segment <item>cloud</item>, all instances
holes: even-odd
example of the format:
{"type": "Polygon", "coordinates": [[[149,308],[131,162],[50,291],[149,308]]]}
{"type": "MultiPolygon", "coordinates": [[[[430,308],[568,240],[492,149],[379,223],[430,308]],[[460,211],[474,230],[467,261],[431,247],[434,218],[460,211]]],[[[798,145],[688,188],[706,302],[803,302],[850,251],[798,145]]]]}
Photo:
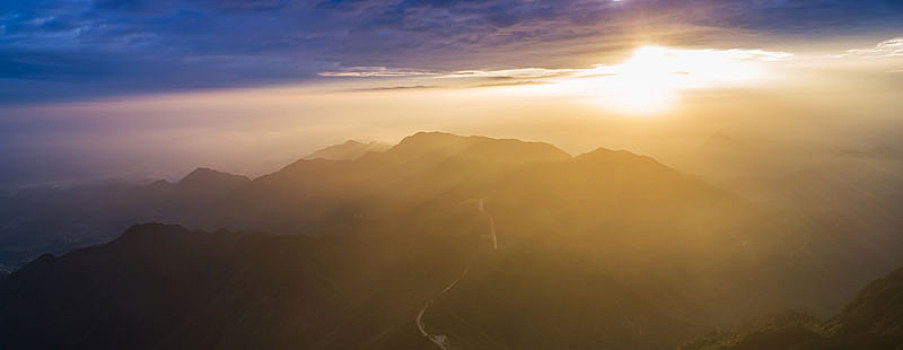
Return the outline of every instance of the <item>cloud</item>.
{"type": "Polygon", "coordinates": [[[390,86],[369,88],[365,88],[351,89],[346,91],[355,92],[363,92],[386,91],[393,91],[416,90],[422,90],[442,88],[440,86],[418,85],[414,85],[412,86],[390,86]]]}
{"type": "Polygon", "coordinates": [[[850,57],[852,56],[864,58],[884,58],[903,57],[903,37],[899,37],[883,41],[870,48],[848,50],[844,53],[836,56],[839,57],[850,57]]]}
{"type": "MultiPolygon", "coordinates": [[[[616,64],[597,64],[587,68],[536,68],[445,71],[409,68],[353,67],[337,71],[321,72],[319,76],[334,78],[390,78],[392,85],[402,81],[425,83],[431,88],[440,87],[471,88],[550,84],[576,80],[596,80],[623,75],[622,79],[647,78],[649,74],[683,76],[702,86],[754,81],[766,78],[767,72],[766,66],[793,59],[794,55],[787,52],[756,49],[680,49],[657,46],[645,46],[637,49],[624,62],[616,64]]],[[[396,89],[397,84],[388,87],[367,88],[366,91],[396,89]]],[[[414,85],[420,89],[425,85],[414,85]]]]}
{"type": "Polygon", "coordinates": [[[539,79],[556,77],[579,71],[575,69],[557,69],[533,68],[490,70],[433,71],[423,69],[407,68],[366,67],[350,67],[335,71],[329,71],[317,73],[322,77],[345,78],[381,78],[390,77],[397,78],[428,77],[438,79],[465,79],[469,78],[478,79],[539,79]]]}
{"type": "Polygon", "coordinates": [[[518,69],[488,70],[467,70],[451,72],[438,77],[447,79],[460,78],[500,79],[541,79],[559,77],[581,71],[578,69],[558,69],[536,68],[522,68],[518,69]]]}
{"type": "Polygon", "coordinates": [[[82,79],[89,79],[101,77],[110,73],[110,68],[102,62],[87,60],[69,55],[22,51],[0,51],[0,78],[39,80],[82,79]]]}
{"type": "Polygon", "coordinates": [[[547,85],[552,83],[545,81],[524,80],[526,81],[503,82],[499,83],[489,83],[481,84],[474,86],[470,87],[477,88],[500,87],[530,86],[528,85],[547,85]]]}
{"type": "MultiPolygon", "coordinates": [[[[594,60],[614,60],[628,53],[635,46],[652,41],[670,45],[717,46],[751,46],[787,37],[828,38],[835,36],[902,29],[903,4],[898,1],[867,0],[857,1],[822,0],[802,1],[695,0],[691,1],[644,0],[619,1],[587,0],[127,0],[38,0],[0,2],[0,53],[27,52],[38,55],[80,58],[64,60],[65,70],[54,64],[33,64],[10,60],[0,62],[5,77],[21,80],[34,79],[80,83],[84,76],[68,73],[97,71],[96,62],[110,63],[87,88],[104,95],[127,90],[179,89],[188,86],[241,86],[340,77],[402,77],[491,71],[503,78],[502,70],[529,67],[580,67],[594,60]],[[380,69],[371,67],[419,67],[419,70],[380,69]]],[[[32,94],[47,96],[39,87],[32,94]]],[[[34,84],[21,83],[23,88],[34,89],[34,84]]]]}
{"type": "Polygon", "coordinates": [[[440,74],[438,73],[425,70],[415,69],[404,69],[381,67],[349,67],[336,71],[329,71],[317,73],[319,76],[324,77],[366,78],[381,77],[409,77],[432,76],[440,74]]]}

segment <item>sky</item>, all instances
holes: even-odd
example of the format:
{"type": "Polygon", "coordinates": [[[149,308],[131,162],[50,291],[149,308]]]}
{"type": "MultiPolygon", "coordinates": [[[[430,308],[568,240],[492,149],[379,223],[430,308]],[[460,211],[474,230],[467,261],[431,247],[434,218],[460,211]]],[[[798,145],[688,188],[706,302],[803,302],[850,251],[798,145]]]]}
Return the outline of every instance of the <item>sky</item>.
{"type": "Polygon", "coordinates": [[[689,0],[681,1],[627,0],[519,0],[311,0],[5,0],[0,3],[0,99],[4,103],[86,98],[106,95],[220,87],[253,86],[321,80],[320,72],[372,67],[413,70],[465,70],[531,68],[577,68],[614,58],[645,42],[677,46],[721,46],[760,47],[786,43],[896,36],[903,28],[903,3],[896,1],[689,0]]]}
{"type": "Polygon", "coordinates": [[[700,137],[723,129],[739,135],[811,135],[807,144],[825,143],[844,130],[854,134],[857,145],[894,142],[891,128],[898,126],[903,70],[903,1],[686,0],[682,1],[614,0],[314,0],[0,0],[0,148],[0,187],[102,177],[176,177],[195,166],[211,166],[253,175],[270,171],[318,147],[350,138],[396,141],[410,132],[427,129],[552,141],[573,153],[604,145],[659,153],[668,139],[700,137]]]}

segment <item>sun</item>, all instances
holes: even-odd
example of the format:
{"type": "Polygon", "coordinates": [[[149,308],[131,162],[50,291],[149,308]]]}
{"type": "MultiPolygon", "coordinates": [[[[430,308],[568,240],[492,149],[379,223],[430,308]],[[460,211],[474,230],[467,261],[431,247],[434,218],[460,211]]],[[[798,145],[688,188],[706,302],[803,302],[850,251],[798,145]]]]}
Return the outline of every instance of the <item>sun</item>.
{"type": "Polygon", "coordinates": [[[644,47],[636,50],[631,58],[616,67],[607,67],[601,70],[610,75],[605,84],[600,84],[601,102],[618,111],[636,114],[648,114],[661,112],[671,109],[677,99],[677,91],[686,77],[675,69],[673,57],[667,49],[659,47],[644,47]]]}
{"type": "Polygon", "coordinates": [[[792,54],[758,49],[689,49],[652,45],[635,48],[626,59],[616,64],[602,64],[584,69],[566,69],[555,71],[561,76],[541,80],[543,84],[530,84],[501,88],[505,91],[533,97],[565,98],[587,103],[595,107],[626,116],[658,115],[675,111],[691,90],[712,89],[726,89],[740,87],[751,87],[767,82],[775,82],[786,73],[777,62],[793,59],[792,54]]]}
{"type": "Polygon", "coordinates": [[[660,114],[674,109],[684,92],[693,89],[724,87],[751,83],[768,77],[770,73],[766,64],[769,60],[783,59],[760,50],[749,50],[681,49],[650,45],[639,47],[622,63],[613,65],[599,65],[581,72],[561,81],[556,89],[584,97],[594,104],[622,114],[635,115],[660,114]]]}

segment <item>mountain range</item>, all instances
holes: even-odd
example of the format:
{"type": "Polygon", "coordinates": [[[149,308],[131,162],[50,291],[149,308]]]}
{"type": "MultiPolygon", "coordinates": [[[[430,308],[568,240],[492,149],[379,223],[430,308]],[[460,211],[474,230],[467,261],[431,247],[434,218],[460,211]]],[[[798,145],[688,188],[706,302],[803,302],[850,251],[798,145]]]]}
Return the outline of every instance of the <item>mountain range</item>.
{"type": "Polygon", "coordinates": [[[674,347],[709,330],[730,328],[784,309],[802,310],[824,319],[838,312],[866,283],[898,267],[903,244],[896,235],[863,234],[845,218],[755,201],[706,179],[668,167],[647,156],[601,148],[575,157],[547,143],[423,132],[410,136],[391,148],[338,159],[306,157],[271,174],[253,179],[200,168],[179,182],[23,191],[3,197],[2,253],[22,261],[38,251],[65,255],[43,255],[0,281],[0,325],[8,348],[34,344],[36,348],[434,348],[441,345],[468,349],[565,348],[656,349],[674,347]],[[151,224],[128,227],[139,222],[179,223],[184,226],[151,224]],[[75,247],[102,244],[65,253],[75,247]]]}

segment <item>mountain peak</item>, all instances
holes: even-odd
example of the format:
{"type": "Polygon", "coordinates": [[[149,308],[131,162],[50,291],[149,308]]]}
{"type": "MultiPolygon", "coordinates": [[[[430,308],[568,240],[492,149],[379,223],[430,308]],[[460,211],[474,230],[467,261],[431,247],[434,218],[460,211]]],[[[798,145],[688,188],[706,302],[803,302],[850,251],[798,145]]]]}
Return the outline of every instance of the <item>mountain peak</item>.
{"type": "Polygon", "coordinates": [[[401,140],[394,148],[419,147],[426,147],[433,148],[447,146],[468,141],[468,140],[485,139],[485,137],[477,136],[473,136],[467,137],[443,132],[431,131],[420,131],[401,140]]]}
{"type": "Polygon", "coordinates": [[[869,149],[866,153],[871,156],[878,158],[900,158],[903,154],[899,151],[889,146],[883,144],[869,149]]]}
{"type": "Polygon", "coordinates": [[[239,180],[239,179],[250,180],[245,176],[232,174],[220,171],[205,167],[198,167],[177,183],[182,184],[189,183],[197,181],[216,179],[232,179],[239,180]]]}
{"type": "Polygon", "coordinates": [[[717,131],[709,137],[709,141],[716,142],[729,142],[734,140],[733,138],[724,133],[720,131],[717,131]]]}
{"type": "Polygon", "coordinates": [[[706,141],[707,144],[724,144],[736,142],[737,140],[721,131],[716,131],[715,133],[710,136],[706,141]]]}
{"type": "Polygon", "coordinates": [[[230,190],[241,185],[252,182],[249,178],[245,176],[232,174],[211,169],[204,167],[199,167],[194,170],[176,184],[181,188],[189,190],[212,191],[223,191],[230,190]]]}
{"type": "Polygon", "coordinates": [[[530,142],[513,139],[498,139],[481,136],[463,136],[441,132],[419,132],[405,138],[397,145],[390,150],[392,154],[418,157],[428,155],[432,157],[441,156],[458,156],[475,159],[489,159],[507,162],[521,162],[570,159],[570,155],[550,144],[541,142],[530,142]]]}
{"type": "Polygon", "coordinates": [[[129,242],[145,240],[148,237],[154,235],[170,233],[175,234],[183,234],[189,230],[179,225],[175,225],[158,223],[145,223],[143,224],[137,224],[130,227],[113,242],[129,242]]]}
{"type": "Polygon", "coordinates": [[[650,171],[658,171],[675,172],[676,170],[661,163],[654,158],[638,154],[625,150],[614,150],[603,148],[598,148],[594,150],[575,157],[575,161],[583,166],[602,169],[603,168],[620,168],[627,167],[637,169],[641,168],[650,171]]]}
{"type": "Polygon", "coordinates": [[[701,145],[703,147],[716,149],[725,148],[731,148],[735,147],[744,146],[743,142],[732,136],[728,134],[721,131],[717,131],[709,136],[705,140],[701,145]]]}
{"type": "Polygon", "coordinates": [[[602,160],[616,160],[635,159],[639,159],[657,162],[654,159],[647,156],[642,156],[626,150],[615,150],[601,147],[578,156],[575,159],[579,161],[602,160]]]}
{"type": "Polygon", "coordinates": [[[883,159],[903,159],[903,152],[886,145],[882,144],[865,150],[855,149],[851,149],[843,150],[837,153],[837,157],[856,158],[883,159]]]}
{"type": "Polygon", "coordinates": [[[306,159],[317,159],[340,160],[353,160],[371,152],[381,152],[391,148],[391,145],[381,142],[374,141],[367,143],[360,142],[355,140],[349,140],[344,143],[330,146],[318,150],[303,158],[306,159]]]}

